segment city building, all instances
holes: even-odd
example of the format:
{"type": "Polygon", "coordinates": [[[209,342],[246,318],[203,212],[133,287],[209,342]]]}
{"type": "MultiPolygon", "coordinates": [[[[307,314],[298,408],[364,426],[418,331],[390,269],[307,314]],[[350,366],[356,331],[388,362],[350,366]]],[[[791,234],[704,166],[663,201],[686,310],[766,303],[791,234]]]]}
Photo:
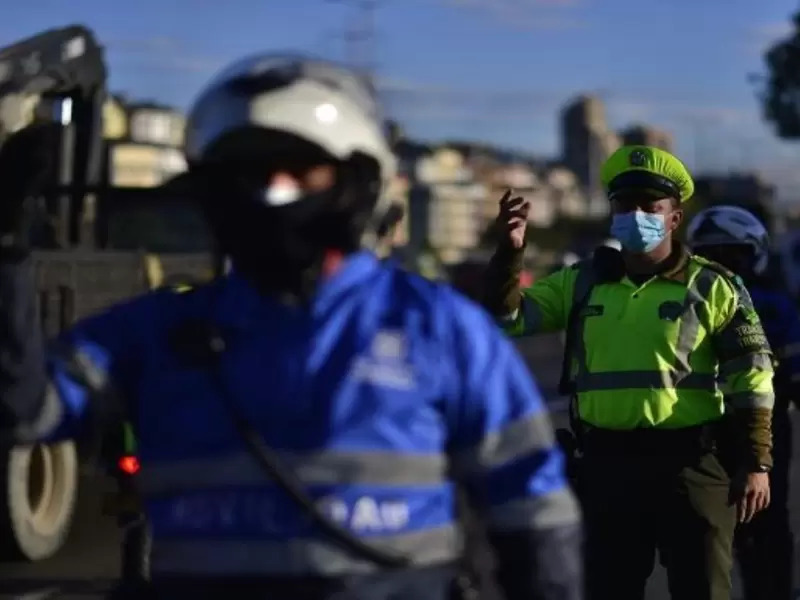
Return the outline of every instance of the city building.
{"type": "Polygon", "coordinates": [[[128,134],[128,116],[124,100],[119,97],[112,96],[107,99],[102,107],[103,136],[105,140],[123,140],[127,138],[128,134]]]}
{"type": "Polygon", "coordinates": [[[620,146],[620,138],[609,128],[606,118],[604,102],[599,98],[592,96],[581,96],[567,104],[561,114],[562,162],[577,178],[580,185],[586,192],[587,201],[591,202],[594,198],[602,194],[602,186],[600,180],[600,170],[604,161],[620,146]]]}
{"type": "Polygon", "coordinates": [[[540,176],[533,168],[523,163],[516,162],[497,167],[491,182],[491,194],[486,204],[485,217],[485,226],[489,225],[496,217],[498,212],[498,200],[507,189],[512,189],[514,193],[522,196],[530,203],[529,222],[536,227],[548,227],[553,224],[558,215],[552,188],[540,176]]]}
{"type": "Polygon", "coordinates": [[[484,223],[481,213],[481,206],[488,194],[487,186],[475,180],[474,174],[467,164],[463,154],[451,148],[443,147],[417,160],[415,179],[417,183],[409,192],[410,240],[419,246],[426,246],[435,249],[442,261],[447,263],[458,262],[465,253],[479,245],[484,223]]]}
{"type": "Polygon", "coordinates": [[[111,98],[106,102],[103,112],[104,136],[108,143],[108,174],[111,185],[121,187],[151,187],[159,185],[171,177],[185,170],[187,166],[182,150],[185,132],[185,117],[177,111],[168,107],[148,103],[130,104],[119,98],[111,98]]]}
{"type": "Polygon", "coordinates": [[[668,152],[673,152],[674,144],[673,136],[669,133],[663,130],[643,124],[638,124],[629,127],[621,132],[620,137],[624,145],[643,145],[656,147],[664,150],[668,152]]]}
{"type": "Polygon", "coordinates": [[[548,169],[544,174],[544,179],[554,214],[553,218],[560,216],[575,218],[586,217],[588,206],[586,197],[574,172],[564,167],[555,166],[548,169]]]}

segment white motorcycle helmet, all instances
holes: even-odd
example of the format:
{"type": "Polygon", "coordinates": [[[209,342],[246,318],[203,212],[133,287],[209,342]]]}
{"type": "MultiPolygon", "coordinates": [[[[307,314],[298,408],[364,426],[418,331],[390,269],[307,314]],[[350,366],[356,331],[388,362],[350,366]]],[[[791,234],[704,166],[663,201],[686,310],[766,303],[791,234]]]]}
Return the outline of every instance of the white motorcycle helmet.
{"type": "MultiPolygon", "coordinates": [[[[369,184],[370,193],[376,197],[371,225],[363,236],[366,245],[374,244],[381,217],[388,208],[386,190],[396,171],[396,162],[385,134],[384,123],[374,89],[355,72],[331,62],[293,54],[260,54],[238,61],[223,70],[199,96],[190,111],[186,131],[185,153],[190,164],[199,164],[218,154],[246,160],[258,155],[260,149],[276,138],[269,133],[289,134],[316,146],[335,159],[347,161],[356,157],[374,161],[377,180],[369,184]]],[[[276,206],[294,203],[293,198],[285,198],[276,206]]]]}
{"type": "Polygon", "coordinates": [[[621,243],[615,238],[607,238],[599,245],[621,251],[622,249],[621,243]]]}
{"type": "Polygon", "coordinates": [[[687,231],[687,243],[694,249],[705,246],[728,245],[747,245],[753,249],[755,260],[753,269],[756,274],[762,274],[766,269],[769,258],[769,238],[767,230],[758,218],[750,212],[740,207],[725,205],[707,208],[696,215],[689,224],[687,231]]]}

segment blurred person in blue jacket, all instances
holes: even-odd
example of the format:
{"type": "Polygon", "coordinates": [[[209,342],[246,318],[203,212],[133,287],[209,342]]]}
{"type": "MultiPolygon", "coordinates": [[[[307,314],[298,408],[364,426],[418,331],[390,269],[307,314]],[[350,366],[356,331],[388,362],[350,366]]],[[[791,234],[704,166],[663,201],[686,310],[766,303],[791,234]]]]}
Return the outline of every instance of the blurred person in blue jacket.
{"type": "Polygon", "coordinates": [[[746,600],[792,600],[793,557],[794,541],[789,518],[789,477],[792,452],[792,436],[789,409],[791,402],[800,405],[800,318],[794,302],[788,292],[778,287],[774,278],[766,277],[769,254],[769,237],[763,224],[749,211],[735,206],[714,206],[697,214],[687,228],[687,241],[694,252],[721,264],[740,276],[748,289],[769,341],[779,361],[774,381],[776,400],[772,423],[774,464],[770,473],[771,503],[768,509],[737,529],[735,544],[745,586],[746,600]]]}
{"type": "Polygon", "coordinates": [[[7,187],[0,201],[0,409],[0,433],[20,444],[84,435],[125,415],[136,427],[140,462],[140,489],[153,534],[151,593],[157,597],[376,600],[444,600],[470,591],[458,583],[462,541],[453,503],[459,486],[484,518],[497,559],[497,578],[509,600],[577,600],[583,597],[579,510],[565,480],[564,465],[542,397],[517,352],[483,311],[451,290],[379,261],[372,252],[386,208],[384,190],[395,163],[384,137],[375,93],[357,75],[332,63],[295,56],[261,55],[235,63],[216,77],[195,103],[188,119],[186,151],[197,196],[232,270],[212,283],[182,293],[167,290],[151,293],[78,323],[46,353],[34,304],[36,288],[20,209],[54,166],[46,148],[49,136],[34,129],[21,132],[0,150],[0,180],[7,187]]]}

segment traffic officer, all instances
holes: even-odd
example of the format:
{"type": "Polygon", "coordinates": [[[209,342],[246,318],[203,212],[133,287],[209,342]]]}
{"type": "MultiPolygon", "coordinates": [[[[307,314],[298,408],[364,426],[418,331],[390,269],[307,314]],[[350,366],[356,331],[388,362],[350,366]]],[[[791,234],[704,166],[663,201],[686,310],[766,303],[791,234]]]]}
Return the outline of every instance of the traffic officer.
{"type": "Polygon", "coordinates": [[[517,275],[525,240],[528,203],[507,193],[502,199],[499,222],[505,233],[489,266],[486,303],[512,336],[566,329],[568,349],[562,388],[574,395],[574,428],[583,454],[580,485],[587,531],[587,591],[592,598],[607,600],[642,600],[657,548],[668,573],[671,593],[676,600],[729,600],[731,591],[732,543],[737,513],[746,522],[769,503],[768,470],[772,463],[770,422],[773,403],[771,352],[747,292],[740,280],[726,269],[690,253],[672,236],[683,218],[682,204],[693,195],[693,181],[683,163],[667,152],[647,146],[625,146],[614,153],[603,166],[602,179],[611,202],[612,222],[610,232],[621,243],[622,251],[600,248],[591,259],[541,279],[520,293],[517,275]],[[718,443],[724,410],[722,391],[717,387],[717,370],[724,377],[742,449],[734,486],[719,454],[718,443]]]}
{"type": "MultiPolygon", "coordinates": [[[[15,216],[31,186],[24,183],[2,197],[0,265],[0,357],[0,431],[22,443],[80,434],[121,408],[135,426],[140,463],[139,482],[152,532],[151,580],[155,593],[168,598],[302,598],[443,600],[450,597],[460,556],[459,532],[454,516],[455,481],[462,484],[486,516],[499,563],[499,579],[510,599],[579,600],[581,575],[579,511],[564,479],[563,464],[542,399],[515,350],[481,309],[449,290],[380,261],[370,252],[385,205],[383,190],[393,171],[393,160],[383,136],[377,100],[357,74],[330,63],[299,57],[260,55],[230,65],[202,93],[189,114],[187,150],[198,197],[233,272],[185,293],[154,292],[79,323],[56,344],[46,363],[33,300],[36,293],[31,262],[15,216]]],[[[29,139],[0,156],[0,173],[39,173],[26,163],[26,143],[32,164],[48,155],[29,139]]]]}
{"type": "Polygon", "coordinates": [[[740,527],[736,533],[735,546],[744,584],[746,600],[793,600],[794,541],[789,514],[789,476],[792,453],[792,436],[789,406],[792,401],[800,408],[800,318],[791,296],[766,275],[769,259],[769,237],[766,229],[756,216],[743,208],[723,205],[705,209],[693,218],[687,229],[687,242],[694,252],[725,266],[742,277],[751,295],[754,306],[761,319],[770,344],[778,359],[774,383],[776,399],[772,422],[773,442],[773,465],[770,474],[771,505],[750,523],[740,527]]]}

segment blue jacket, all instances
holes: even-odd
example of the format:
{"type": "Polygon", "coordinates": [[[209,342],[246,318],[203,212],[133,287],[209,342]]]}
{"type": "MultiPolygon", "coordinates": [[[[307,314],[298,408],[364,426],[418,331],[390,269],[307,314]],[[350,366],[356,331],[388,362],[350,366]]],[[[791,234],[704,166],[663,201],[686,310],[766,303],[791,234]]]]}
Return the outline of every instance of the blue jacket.
{"type": "Polygon", "coordinates": [[[141,489],[153,531],[152,575],[346,575],[375,569],[323,538],[305,516],[268,478],[245,450],[222,403],[233,401],[332,517],[374,546],[408,555],[420,567],[453,561],[459,555],[458,530],[454,521],[454,480],[462,482],[486,517],[511,597],[570,600],[580,598],[579,513],[564,477],[564,467],[542,399],[519,355],[483,311],[447,287],[431,283],[362,253],[352,256],[338,274],[323,284],[310,306],[293,308],[265,298],[235,274],[186,293],[163,291],[149,294],[79,323],[61,339],[44,370],[37,322],[32,308],[33,286],[28,263],[0,263],[0,300],[7,300],[2,324],[14,333],[2,344],[16,359],[0,363],[0,398],[17,439],[55,439],[80,433],[119,398],[136,427],[141,465],[141,489]],[[194,360],[182,348],[175,333],[196,320],[214,323],[227,345],[217,369],[194,360]]]}
{"type": "Polygon", "coordinates": [[[785,412],[791,400],[800,408],[800,398],[797,393],[800,388],[800,318],[796,304],[787,293],[774,287],[755,282],[748,285],[755,309],[759,315],[769,342],[778,361],[775,378],[776,404],[775,416],[785,412]]]}

